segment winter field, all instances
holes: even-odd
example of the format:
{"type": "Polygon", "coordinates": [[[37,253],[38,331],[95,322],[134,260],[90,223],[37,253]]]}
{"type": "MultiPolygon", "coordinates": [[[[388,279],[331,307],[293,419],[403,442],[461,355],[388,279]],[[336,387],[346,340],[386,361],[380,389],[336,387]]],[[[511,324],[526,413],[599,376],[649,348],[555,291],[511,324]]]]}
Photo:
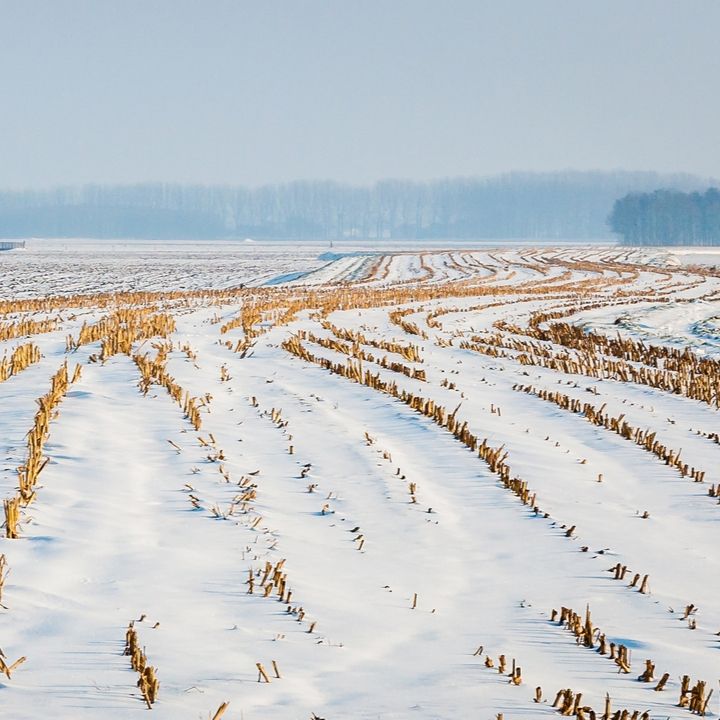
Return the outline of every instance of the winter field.
{"type": "Polygon", "coordinates": [[[711,254],[695,264],[691,254],[601,247],[349,250],[261,243],[111,247],[60,241],[0,254],[0,494],[4,500],[0,552],[0,717],[14,720],[130,718],[256,720],[597,718],[672,720],[720,713],[720,422],[720,277],[711,254]]]}

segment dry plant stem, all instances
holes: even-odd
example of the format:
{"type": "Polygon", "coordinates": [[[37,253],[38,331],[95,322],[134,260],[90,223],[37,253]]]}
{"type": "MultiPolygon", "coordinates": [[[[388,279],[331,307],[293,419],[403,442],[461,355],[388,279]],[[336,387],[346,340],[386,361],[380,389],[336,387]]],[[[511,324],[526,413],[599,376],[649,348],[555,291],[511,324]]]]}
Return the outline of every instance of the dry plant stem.
{"type": "Polygon", "coordinates": [[[228,709],[230,702],[223,702],[212,716],[211,720],[220,720],[220,719],[228,709]]]}
{"type": "Polygon", "coordinates": [[[4,554],[0,554],[0,606],[4,607],[2,604],[4,584],[6,580],[9,573],[9,570],[6,557],[4,554]]]}
{"type": "Polygon", "coordinates": [[[4,513],[5,519],[4,523],[5,529],[5,537],[11,539],[17,539],[19,536],[19,525],[21,497],[17,496],[13,498],[3,500],[4,513]]]}
{"type": "Polygon", "coordinates": [[[39,348],[32,343],[27,343],[16,348],[12,353],[10,357],[4,356],[0,361],[0,383],[18,374],[32,365],[40,361],[41,355],[39,348]]]}
{"type": "Polygon", "coordinates": [[[62,400],[67,392],[69,385],[67,360],[59,369],[51,379],[51,388],[44,396],[38,399],[39,409],[35,416],[33,428],[29,432],[27,436],[27,455],[24,465],[18,468],[19,496],[24,505],[28,505],[34,498],[34,488],[41,472],[49,460],[42,455],[44,444],[48,437],[50,421],[56,408],[62,400]]]}
{"type": "Polygon", "coordinates": [[[8,678],[6,679],[11,679],[11,675],[13,671],[27,660],[26,656],[23,656],[18,659],[8,666],[1,655],[0,657],[0,671],[8,678]]]}
{"type": "MultiPolygon", "coordinates": [[[[131,622],[126,630],[124,655],[129,656],[132,669],[139,673],[139,677],[137,685],[148,708],[151,709],[153,704],[156,702],[159,690],[159,681],[156,675],[156,669],[148,664],[144,650],[140,646],[137,632],[134,627],[134,622],[131,622]]],[[[142,621],[145,616],[140,617],[142,621]]]]}
{"type": "Polygon", "coordinates": [[[258,670],[258,682],[263,681],[266,683],[271,683],[270,679],[265,670],[262,664],[258,662],[256,666],[258,670]]]}

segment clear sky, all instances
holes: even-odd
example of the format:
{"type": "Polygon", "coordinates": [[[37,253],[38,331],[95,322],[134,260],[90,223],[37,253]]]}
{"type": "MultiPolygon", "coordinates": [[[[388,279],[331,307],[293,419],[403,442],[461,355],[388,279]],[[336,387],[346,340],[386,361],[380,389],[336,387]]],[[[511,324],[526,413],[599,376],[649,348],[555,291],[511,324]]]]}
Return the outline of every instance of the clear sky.
{"type": "Polygon", "coordinates": [[[423,179],[460,175],[488,175],[513,170],[593,169],[639,169],[720,175],[720,0],[188,0],[0,0],[0,187],[44,187],[57,184],[156,180],[254,185],[303,178],[329,178],[361,184],[385,177],[423,179]]]}

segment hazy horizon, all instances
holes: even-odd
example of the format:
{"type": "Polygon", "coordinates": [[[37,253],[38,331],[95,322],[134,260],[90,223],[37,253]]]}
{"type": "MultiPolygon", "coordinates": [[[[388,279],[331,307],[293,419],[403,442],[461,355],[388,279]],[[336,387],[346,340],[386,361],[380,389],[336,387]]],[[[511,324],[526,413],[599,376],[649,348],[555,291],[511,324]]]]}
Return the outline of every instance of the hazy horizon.
{"type": "Polygon", "coordinates": [[[150,3],[133,0],[0,0],[0,52],[4,107],[0,122],[0,188],[44,188],[68,185],[161,182],[255,187],[298,180],[328,180],[362,186],[387,178],[423,181],[459,177],[490,177],[515,172],[635,170],[714,177],[720,174],[720,147],[713,140],[720,118],[720,99],[713,92],[720,64],[715,28],[720,27],[720,4],[709,0],[574,1],[570,0],[487,2],[480,0],[452,0],[442,5],[424,0],[349,2],[255,2],[160,0],[150,3]]]}
{"type": "Polygon", "coordinates": [[[434,185],[447,182],[492,183],[505,179],[524,178],[556,178],[575,177],[579,179],[595,176],[608,178],[622,176],[634,177],[645,176],[657,176],[661,183],[657,188],[662,190],[662,182],[672,179],[676,179],[697,187],[706,185],[717,187],[720,183],[720,178],[692,173],[680,172],[660,172],[653,170],[640,170],[621,168],[603,170],[595,168],[585,169],[567,168],[537,171],[511,170],[494,174],[461,175],[423,178],[411,178],[395,176],[382,177],[364,183],[325,177],[316,178],[302,177],[294,178],[283,181],[270,181],[262,183],[232,183],[196,182],[175,180],[153,179],[121,182],[95,181],[11,187],[7,186],[0,186],[0,194],[27,193],[45,193],[60,190],[81,190],[88,187],[109,188],[128,188],[148,186],[174,186],[190,188],[224,189],[233,190],[237,189],[253,191],[302,184],[331,184],[342,188],[359,189],[370,189],[386,183],[405,183],[415,185],[434,185]]]}

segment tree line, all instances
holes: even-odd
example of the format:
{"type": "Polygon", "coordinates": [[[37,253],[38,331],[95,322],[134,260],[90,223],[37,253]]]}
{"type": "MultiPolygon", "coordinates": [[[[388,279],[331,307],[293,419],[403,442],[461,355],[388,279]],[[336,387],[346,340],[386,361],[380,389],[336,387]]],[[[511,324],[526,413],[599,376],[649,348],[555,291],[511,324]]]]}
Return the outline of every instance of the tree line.
{"type": "Polygon", "coordinates": [[[566,172],[560,173],[516,173],[490,178],[459,178],[425,182],[389,180],[363,187],[327,181],[301,181],[255,188],[151,183],[131,185],[92,185],[49,189],[0,192],[0,238],[43,237],[144,238],[169,239],[267,238],[290,239],[394,238],[421,239],[464,238],[510,239],[594,239],[610,237],[607,218],[615,200],[627,194],[647,191],[660,185],[685,190],[698,190],[703,182],[691,176],[660,176],[653,173],[566,172]]]}
{"type": "Polygon", "coordinates": [[[672,246],[695,245],[720,245],[720,190],[711,187],[703,193],[697,192],[686,193],[673,190],[658,190],[651,193],[631,193],[615,201],[609,220],[610,229],[621,237],[624,245],[668,245],[672,246]]]}

